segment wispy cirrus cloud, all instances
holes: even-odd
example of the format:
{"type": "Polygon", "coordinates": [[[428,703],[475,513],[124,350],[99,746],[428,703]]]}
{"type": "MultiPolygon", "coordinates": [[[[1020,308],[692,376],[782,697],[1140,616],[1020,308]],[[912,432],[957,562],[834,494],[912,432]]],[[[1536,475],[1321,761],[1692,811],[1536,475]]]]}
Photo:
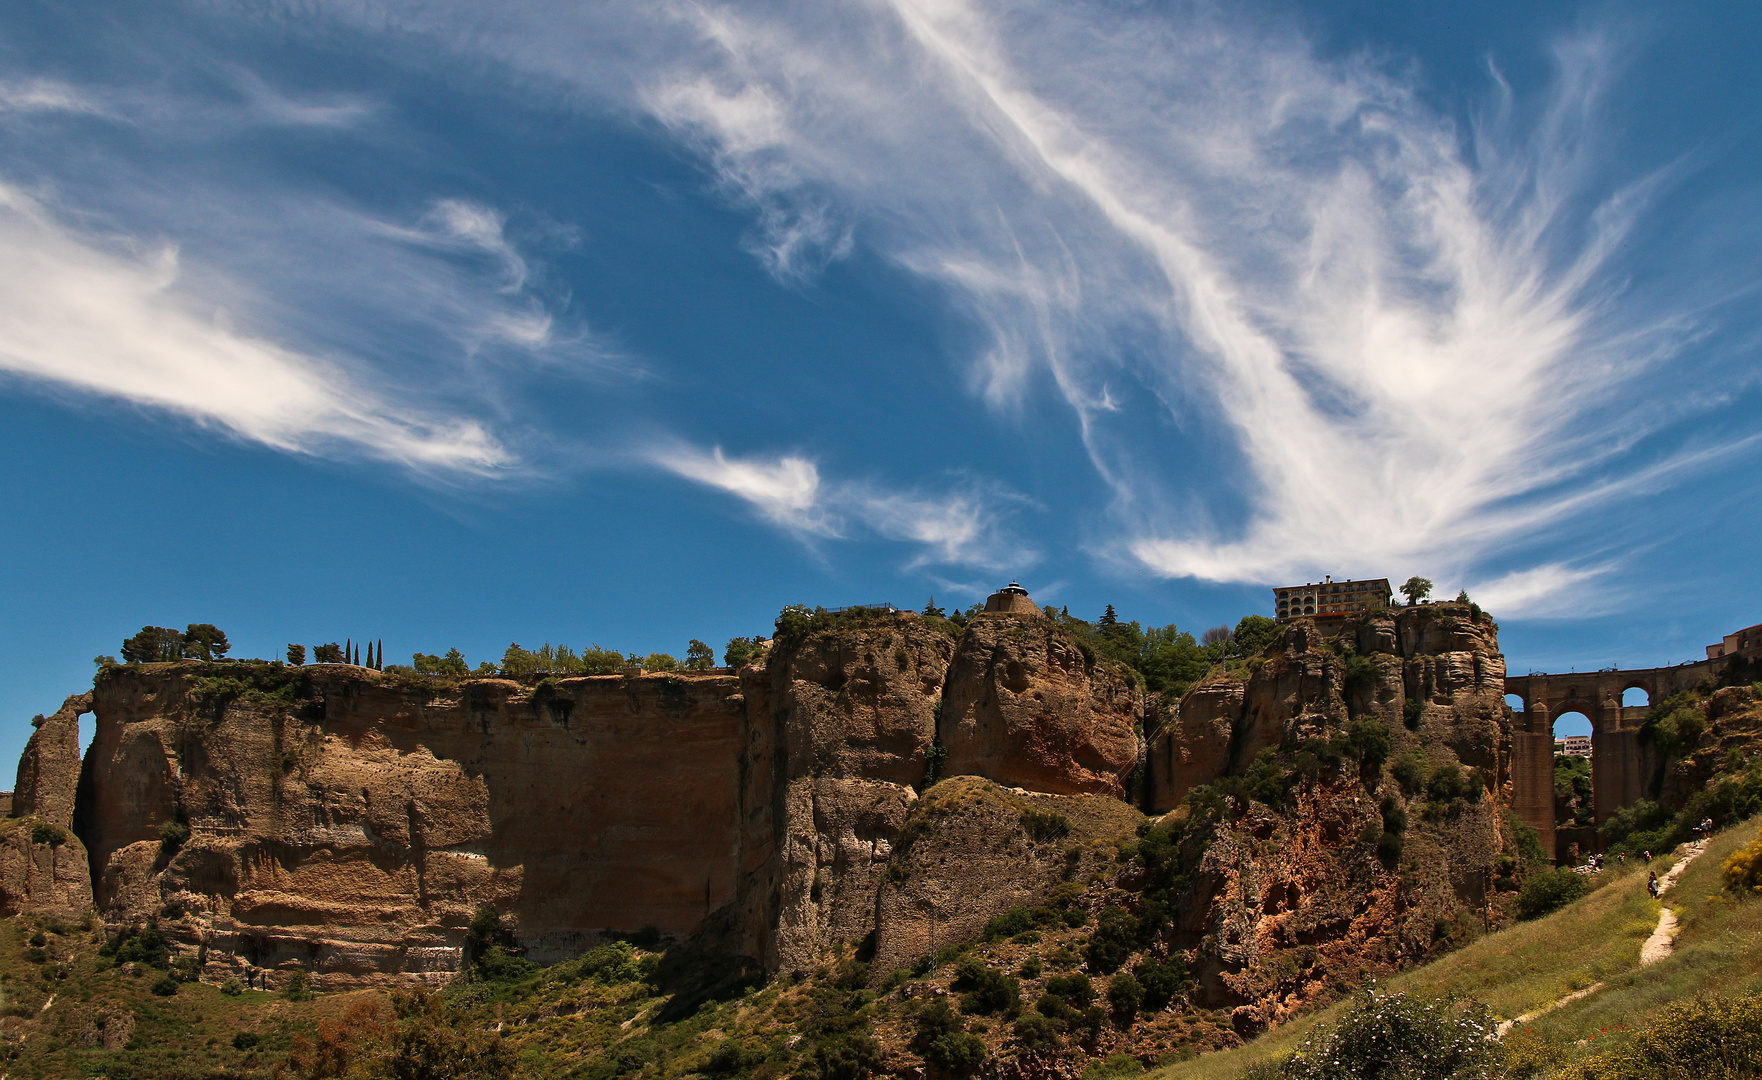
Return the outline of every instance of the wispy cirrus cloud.
{"type": "Polygon", "coordinates": [[[788,453],[771,459],[730,457],[719,446],[708,450],[676,444],[653,450],[648,457],[655,464],[679,476],[725,492],[746,502],[764,519],[809,542],[871,535],[912,544],[919,553],[907,564],[912,570],[934,565],[957,565],[989,570],[1026,568],[1038,561],[1039,555],[1016,537],[1005,520],[1018,499],[989,485],[967,482],[940,493],[888,489],[866,481],[825,481],[813,459],[788,453]]]}
{"type": "Polygon", "coordinates": [[[514,458],[479,421],[401,407],[333,362],[286,347],[202,313],[199,299],[179,291],[178,252],[170,246],[145,251],[81,236],[60,223],[38,201],[12,187],[0,186],[0,371],[67,389],[162,410],[279,450],[305,454],[346,454],[382,459],[425,474],[484,475],[514,464],[514,458]]]}

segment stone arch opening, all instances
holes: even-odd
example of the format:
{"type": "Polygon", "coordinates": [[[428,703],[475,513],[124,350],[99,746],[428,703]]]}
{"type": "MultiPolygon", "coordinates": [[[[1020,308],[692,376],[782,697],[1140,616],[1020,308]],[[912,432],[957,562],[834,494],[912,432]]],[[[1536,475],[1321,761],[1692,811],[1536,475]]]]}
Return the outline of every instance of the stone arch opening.
{"type": "Polygon", "coordinates": [[[1515,713],[1522,714],[1527,712],[1528,708],[1527,703],[1522,695],[1514,693],[1506,693],[1504,697],[1505,704],[1515,713]]]}
{"type": "Polygon", "coordinates": [[[1557,861],[1573,863],[1596,849],[1596,773],[1594,707],[1588,703],[1569,701],[1560,704],[1551,716],[1554,744],[1554,811],[1557,861]]]}
{"type": "Polygon", "coordinates": [[[1621,705],[1625,708],[1649,708],[1651,704],[1651,693],[1649,687],[1639,683],[1631,683],[1623,689],[1621,697],[1621,705]]]}

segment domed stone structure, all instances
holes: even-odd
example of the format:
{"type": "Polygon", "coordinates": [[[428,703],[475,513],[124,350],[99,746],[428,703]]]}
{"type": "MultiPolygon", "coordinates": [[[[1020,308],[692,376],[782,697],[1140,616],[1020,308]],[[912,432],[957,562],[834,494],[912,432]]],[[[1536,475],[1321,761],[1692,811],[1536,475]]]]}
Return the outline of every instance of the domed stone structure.
{"type": "Polygon", "coordinates": [[[1029,598],[1028,592],[1018,583],[1013,581],[986,599],[985,612],[1003,612],[1042,615],[1041,609],[1029,598]]]}

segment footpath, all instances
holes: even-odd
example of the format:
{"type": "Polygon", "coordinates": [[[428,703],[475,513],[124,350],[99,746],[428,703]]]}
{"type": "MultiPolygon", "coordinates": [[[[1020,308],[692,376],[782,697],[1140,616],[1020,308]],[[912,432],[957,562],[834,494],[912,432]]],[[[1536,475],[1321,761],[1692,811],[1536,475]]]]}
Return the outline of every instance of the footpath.
{"type": "MultiPolygon", "coordinates": [[[[1662,908],[1657,926],[1642,947],[1640,955],[1640,967],[1649,966],[1668,958],[1671,954],[1678,927],[1676,913],[1666,903],[1662,908]]],[[[1567,995],[1540,1008],[1512,1019],[1500,1022],[1495,1030],[1501,1039],[1515,1028],[1562,1007],[1590,996],[1603,989],[1606,984],[1599,982],[1567,995]]],[[[1658,894],[1660,898],[1672,888],[1682,873],[1704,850],[1708,841],[1704,838],[1685,845],[1683,857],[1660,878],[1658,894]]]]}

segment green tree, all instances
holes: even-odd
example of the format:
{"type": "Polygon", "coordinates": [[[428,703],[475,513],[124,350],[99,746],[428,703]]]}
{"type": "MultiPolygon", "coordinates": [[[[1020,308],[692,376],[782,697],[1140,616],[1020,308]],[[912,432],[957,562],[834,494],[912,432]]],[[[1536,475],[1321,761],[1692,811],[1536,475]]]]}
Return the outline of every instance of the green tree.
{"type": "Polygon", "coordinates": [[[303,644],[291,643],[286,646],[286,654],[287,662],[293,666],[302,666],[306,663],[307,655],[307,649],[303,644]]]}
{"type": "Polygon", "coordinates": [[[649,671],[664,672],[676,671],[679,667],[678,660],[669,654],[661,653],[652,653],[639,659],[633,658],[633,662],[649,671]]]}
{"type": "Polygon", "coordinates": [[[450,648],[440,662],[441,671],[445,674],[461,676],[469,674],[469,666],[463,654],[456,648],[450,648]]]}
{"type": "Polygon", "coordinates": [[[1262,653],[1279,638],[1281,631],[1276,620],[1258,615],[1243,616],[1232,632],[1231,638],[1233,651],[1240,656],[1254,656],[1262,653]]]}
{"type": "Polygon", "coordinates": [[[344,662],[343,648],[334,642],[314,646],[314,663],[327,664],[339,664],[344,662]]]}
{"type": "Polygon", "coordinates": [[[1430,580],[1417,576],[1412,576],[1400,587],[1400,591],[1406,598],[1409,606],[1416,604],[1419,600],[1430,596],[1433,584],[1430,580]]]}
{"type": "Polygon", "coordinates": [[[764,639],[756,637],[737,637],[729,640],[725,648],[723,656],[725,666],[739,668],[762,657],[764,650],[762,643],[764,639]]]}
{"type": "Polygon", "coordinates": [[[541,661],[538,655],[523,648],[516,643],[511,643],[504,653],[501,663],[501,671],[517,677],[533,674],[539,670],[541,661]]]}
{"type": "Polygon", "coordinates": [[[713,649],[705,643],[696,639],[691,639],[688,645],[684,665],[685,670],[694,671],[702,671],[712,669],[715,665],[715,654],[713,649]]]}
{"type": "Polygon", "coordinates": [[[149,626],[143,626],[141,630],[123,642],[121,650],[124,661],[128,663],[146,663],[174,661],[182,657],[183,634],[173,628],[149,626]]]}
{"type": "Polygon", "coordinates": [[[945,609],[935,606],[933,594],[927,602],[921,614],[926,617],[946,618],[946,613],[945,609]]]}
{"type": "Polygon", "coordinates": [[[1104,612],[1098,621],[1097,626],[1104,631],[1118,624],[1118,619],[1113,604],[1107,604],[1104,612]]]}

